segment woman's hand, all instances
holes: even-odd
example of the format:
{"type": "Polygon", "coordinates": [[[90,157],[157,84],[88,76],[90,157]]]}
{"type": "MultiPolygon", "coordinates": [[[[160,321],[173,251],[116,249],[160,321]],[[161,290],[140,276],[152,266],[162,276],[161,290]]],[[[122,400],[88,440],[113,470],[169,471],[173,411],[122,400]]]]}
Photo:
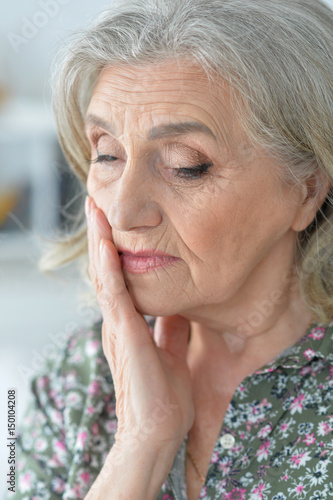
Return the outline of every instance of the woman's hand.
{"type": "Polygon", "coordinates": [[[174,455],[193,424],[194,418],[194,407],[190,374],[186,359],[189,330],[189,321],[179,315],[157,318],[153,338],[144,317],[136,310],[125,283],[118,253],[112,239],[112,230],[104,214],[96,205],[92,199],[87,197],[86,206],[88,224],[89,272],[103,315],[102,335],[103,349],[112,374],[116,397],[116,412],[118,423],[116,443],[120,449],[135,450],[142,448],[158,450],[162,448],[172,450],[174,455]]]}

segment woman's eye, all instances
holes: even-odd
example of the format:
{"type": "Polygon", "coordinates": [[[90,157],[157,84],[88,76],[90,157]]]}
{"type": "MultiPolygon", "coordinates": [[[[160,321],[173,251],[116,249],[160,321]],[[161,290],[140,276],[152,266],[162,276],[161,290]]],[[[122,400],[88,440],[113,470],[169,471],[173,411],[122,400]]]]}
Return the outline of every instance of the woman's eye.
{"type": "Polygon", "coordinates": [[[172,169],[174,173],[175,177],[180,177],[186,179],[198,179],[204,175],[207,174],[209,169],[213,164],[212,162],[209,162],[195,166],[186,168],[180,168],[172,169]]]}
{"type": "Polygon", "coordinates": [[[98,163],[109,162],[111,163],[117,160],[118,160],[118,158],[110,155],[101,155],[99,153],[96,159],[91,161],[91,163],[98,163]]]}
{"type": "MultiPolygon", "coordinates": [[[[213,162],[206,162],[190,167],[180,167],[176,168],[170,167],[167,169],[171,171],[174,178],[178,178],[184,180],[193,181],[199,179],[208,173],[209,168],[213,166],[213,162]]],[[[105,154],[100,154],[97,149],[97,158],[91,161],[92,164],[98,163],[102,163],[111,164],[116,162],[119,158],[111,155],[105,154]]]]}

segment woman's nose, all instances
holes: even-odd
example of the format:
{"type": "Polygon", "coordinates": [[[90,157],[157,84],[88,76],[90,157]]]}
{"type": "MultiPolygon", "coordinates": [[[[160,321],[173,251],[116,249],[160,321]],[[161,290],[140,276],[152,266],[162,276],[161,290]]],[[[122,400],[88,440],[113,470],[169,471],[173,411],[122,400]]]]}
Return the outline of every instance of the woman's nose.
{"type": "Polygon", "coordinates": [[[154,227],[159,225],[162,219],[161,210],[158,201],[158,194],[157,192],[156,179],[151,178],[148,166],[138,166],[133,161],[124,168],[121,176],[114,182],[110,191],[110,206],[108,212],[108,219],[111,226],[118,231],[127,231],[144,227],[154,227]]]}

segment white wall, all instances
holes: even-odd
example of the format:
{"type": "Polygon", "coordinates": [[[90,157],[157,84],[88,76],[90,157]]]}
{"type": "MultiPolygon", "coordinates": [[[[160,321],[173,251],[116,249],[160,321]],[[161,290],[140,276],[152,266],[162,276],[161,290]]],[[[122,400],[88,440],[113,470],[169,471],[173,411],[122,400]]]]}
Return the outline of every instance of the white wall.
{"type": "Polygon", "coordinates": [[[70,32],[86,24],[105,8],[111,6],[112,0],[14,0],[10,1],[2,1],[0,11],[0,32],[1,36],[0,51],[0,82],[2,82],[16,94],[35,97],[48,94],[47,73],[56,49],[70,32]],[[36,29],[32,28],[33,24],[42,26],[36,29]],[[14,37],[24,35],[21,39],[14,37]]]}

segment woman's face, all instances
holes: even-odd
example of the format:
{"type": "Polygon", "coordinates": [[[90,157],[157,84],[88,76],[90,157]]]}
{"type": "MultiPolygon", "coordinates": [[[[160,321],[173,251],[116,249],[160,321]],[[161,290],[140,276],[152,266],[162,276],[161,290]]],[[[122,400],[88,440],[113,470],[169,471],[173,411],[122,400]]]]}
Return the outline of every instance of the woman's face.
{"type": "Polygon", "coordinates": [[[297,209],[300,193],[289,188],[277,179],[276,173],[280,166],[259,147],[251,145],[236,117],[229,98],[228,87],[222,81],[210,86],[204,72],[195,65],[186,64],[180,69],[172,60],[156,66],[149,65],[137,67],[124,65],[106,69],[102,72],[93,92],[86,117],[86,130],[91,146],[91,159],[100,161],[91,163],[87,184],[88,191],[111,225],[114,245],[137,252],[152,248],[179,258],[171,264],[138,274],[124,269],[124,276],[131,296],[137,309],[143,314],[162,315],[183,314],[195,317],[207,306],[224,305],[245,297],[256,277],[269,275],[273,268],[278,271],[293,254],[296,234],[292,227],[297,209]],[[193,125],[180,127],[185,122],[193,125]]]}

